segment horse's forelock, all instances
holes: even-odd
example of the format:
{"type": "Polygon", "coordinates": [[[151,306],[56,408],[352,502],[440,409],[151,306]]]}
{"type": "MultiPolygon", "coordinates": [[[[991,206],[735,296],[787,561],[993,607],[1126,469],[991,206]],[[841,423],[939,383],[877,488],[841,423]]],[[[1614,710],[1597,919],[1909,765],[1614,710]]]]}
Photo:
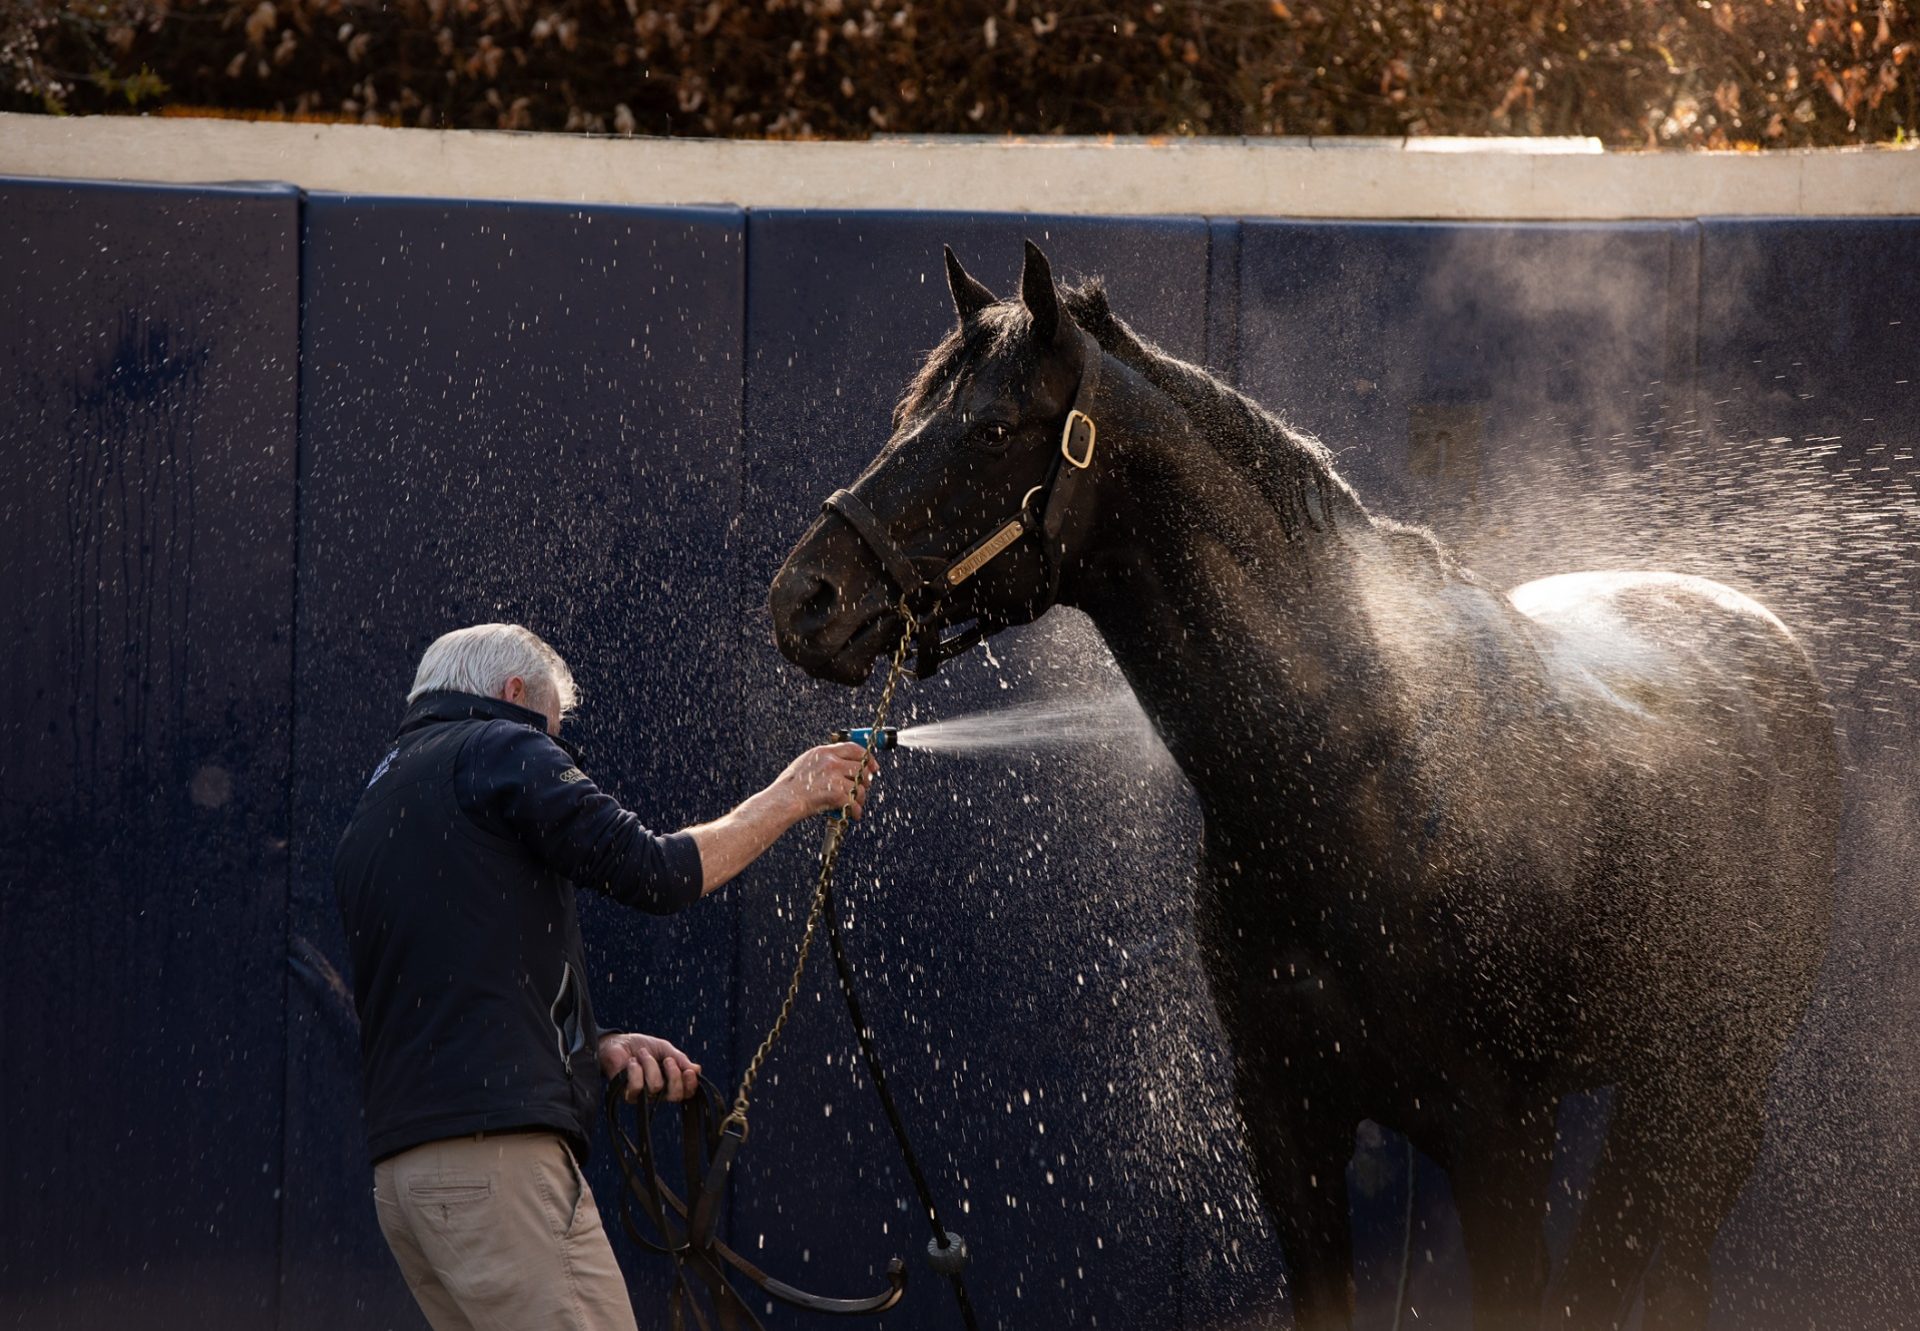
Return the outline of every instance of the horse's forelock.
{"type": "Polygon", "coordinates": [[[971,365],[991,355],[1012,340],[1019,330],[1025,327],[1026,317],[1017,302],[1002,302],[984,309],[947,333],[929,353],[895,407],[892,416],[893,427],[897,429],[908,420],[930,399],[971,365]]]}
{"type": "MultiPolygon", "coordinates": [[[[1028,328],[1030,319],[1019,300],[1006,300],[984,308],[953,329],[931,350],[892,411],[892,428],[898,429],[969,366],[1003,349],[1028,328]]],[[[1076,323],[1109,350],[1118,350],[1118,344],[1132,340],[1127,329],[1112,312],[1103,281],[1096,277],[1061,291],[1062,305],[1076,323]]]]}

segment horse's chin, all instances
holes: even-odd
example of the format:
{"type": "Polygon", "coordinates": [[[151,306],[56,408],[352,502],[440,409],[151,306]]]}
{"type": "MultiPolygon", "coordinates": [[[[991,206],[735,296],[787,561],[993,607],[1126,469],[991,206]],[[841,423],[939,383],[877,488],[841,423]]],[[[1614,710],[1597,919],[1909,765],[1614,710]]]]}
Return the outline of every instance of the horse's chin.
{"type": "Polygon", "coordinates": [[[777,639],[781,652],[810,677],[850,687],[858,687],[869,679],[876,663],[898,642],[900,623],[897,616],[883,612],[866,621],[837,643],[799,640],[782,635],[777,639]]]}
{"type": "Polygon", "coordinates": [[[861,686],[871,677],[874,661],[878,658],[869,656],[862,663],[841,658],[809,672],[813,677],[832,683],[854,688],[861,686]]]}
{"type": "Polygon", "coordinates": [[[901,629],[901,623],[897,615],[884,613],[869,621],[854,632],[832,659],[829,671],[820,677],[854,687],[864,683],[871,675],[877,662],[897,643],[901,629]]]}

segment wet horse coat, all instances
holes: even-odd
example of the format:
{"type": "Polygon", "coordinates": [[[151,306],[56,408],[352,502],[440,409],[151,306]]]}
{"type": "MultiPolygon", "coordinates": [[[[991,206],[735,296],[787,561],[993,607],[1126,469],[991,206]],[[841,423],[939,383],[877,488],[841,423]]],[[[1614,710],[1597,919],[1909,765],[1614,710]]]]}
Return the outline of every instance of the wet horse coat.
{"type": "MultiPolygon", "coordinates": [[[[1363,1117],[1403,1132],[1450,1173],[1472,1268],[1477,1328],[1616,1325],[1644,1280],[1649,1327],[1704,1327],[1711,1243],[1759,1151],[1766,1081],[1810,994],[1825,948],[1839,804],[1832,721],[1806,656],[1780,621],[1748,596],[1700,578],[1657,572],[1576,573],[1500,592],[1458,565],[1429,534],[1372,515],[1333,470],[1325,451],[1219,381],[1146,345],[1112,313],[1097,285],[1062,294],[1031,245],[1019,301],[999,302],[948,258],[960,327],[931,355],[896,413],[894,437],[853,487],[902,552],[942,567],[1041,484],[1086,366],[1097,357],[1099,451],[1057,533],[1034,531],[929,611],[946,623],[1019,624],[1063,603],[1088,614],[1199,798],[1204,822],[1197,918],[1207,976],[1233,1049],[1236,1093],[1260,1190],[1282,1238],[1302,1327],[1347,1327],[1352,1312],[1346,1167],[1363,1117]],[[1558,1100],[1570,1091],[1613,1086],[1610,1129],[1567,1263],[1549,1282],[1543,1232],[1558,1100]]],[[[770,600],[780,648],[810,673],[856,684],[899,634],[898,591],[867,542],[831,513],[806,532],[775,579],[770,600]]]]}

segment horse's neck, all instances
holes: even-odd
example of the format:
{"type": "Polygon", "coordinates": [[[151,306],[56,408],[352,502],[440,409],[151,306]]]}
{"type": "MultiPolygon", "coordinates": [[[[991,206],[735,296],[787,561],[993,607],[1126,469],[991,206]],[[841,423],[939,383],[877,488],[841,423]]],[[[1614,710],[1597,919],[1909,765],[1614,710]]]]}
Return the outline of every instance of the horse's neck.
{"type": "Polygon", "coordinates": [[[1125,459],[1100,525],[1108,535],[1077,580],[1074,599],[1089,614],[1210,814],[1282,801],[1325,812],[1320,824],[1343,817],[1344,785],[1392,740],[1391,709],[1380,705],[1393,684],[1354,588],[1400,577],[1362,509],[1318,515],[1319,526],[1282,515],[1251,479],[1207,448],[1114,450],[1125,459]]]}

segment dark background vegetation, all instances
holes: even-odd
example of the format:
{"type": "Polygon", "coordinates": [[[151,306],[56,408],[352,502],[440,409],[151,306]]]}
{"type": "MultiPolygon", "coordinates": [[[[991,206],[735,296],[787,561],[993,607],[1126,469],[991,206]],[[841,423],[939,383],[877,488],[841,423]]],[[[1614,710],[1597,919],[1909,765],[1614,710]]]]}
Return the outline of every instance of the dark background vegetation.
{"type": "Polygon", "coordinates": [[[998,0],[398,0],[394,4],[341,0],[0,0],[0,108],[72,113],[258,114],[424,126],[746,137],[861,138],[877,134],[1364,135],[1591,134],[1614,146],[1775,147],[1907,140],[1920,117],[1915,75],[1920,23],[1907,0],[1472,0],[998,0]]]}

